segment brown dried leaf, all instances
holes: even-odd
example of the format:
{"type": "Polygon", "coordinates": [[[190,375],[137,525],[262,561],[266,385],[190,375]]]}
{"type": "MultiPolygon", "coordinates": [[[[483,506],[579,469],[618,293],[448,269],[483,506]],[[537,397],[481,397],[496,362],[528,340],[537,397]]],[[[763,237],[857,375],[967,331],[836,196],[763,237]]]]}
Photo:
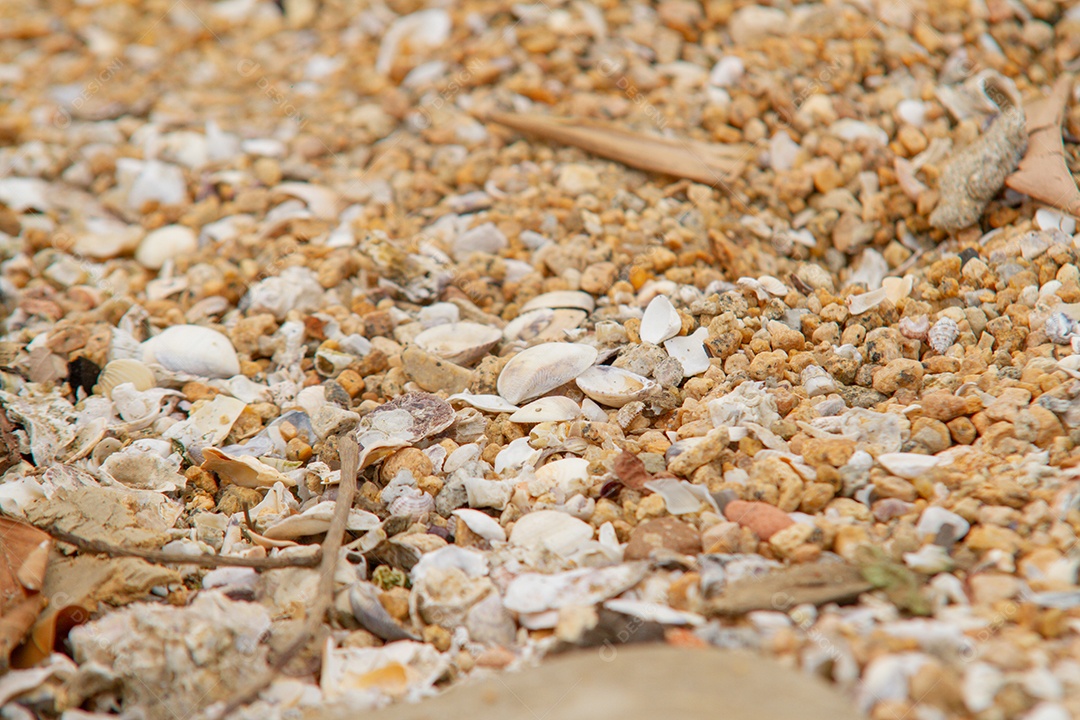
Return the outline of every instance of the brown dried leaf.
{"type": "Polygon", "coordinates": [[[624,451],[614,460],[613,471],[620,482],[628,488],[639,491],[644,489],[644,484],[653,479],[652,475],[647,471],[642,461],[634,454],[624,451]]]}
{"type": "Polygon", "coordinates": [[[537,135],[545,139],[576,147],[634,168],[688,179],[711,186],[721,186],[739,177],[745,168],[748,149],[743,145],[722,145],[634,132],[616,126],[587,119],[555,118],[539,115],[504,113],[490,113],[489,119],[519,131],[537,135]]]}
{"type": "Polygon", "coordinates": [[[1067,73],[1058,79],[1050,95],[1031,104],[1025,109],[1029,136],[1028,149],[1017,170],[1006,179],[1006,185],[1016,191],[1076,216],[1080,216],[1080,191],[1066,164],[1062,139],[1061,129],[1073,77],[1067,73]]]}
{"type": "Polygon", "coordinates": [[[43,585],[52,541],[48,534],[28,524],[0,516],[0,672],[7,668],[9,655],[29,629],[46,602],[45,596],[40,592],[43,585]]]}

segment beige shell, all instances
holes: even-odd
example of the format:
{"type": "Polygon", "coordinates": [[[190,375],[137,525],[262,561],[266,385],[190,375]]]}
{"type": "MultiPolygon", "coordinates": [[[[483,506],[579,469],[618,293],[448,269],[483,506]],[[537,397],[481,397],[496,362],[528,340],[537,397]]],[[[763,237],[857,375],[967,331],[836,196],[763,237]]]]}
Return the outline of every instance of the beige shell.
{"type": "Polygon", "coordinates": [[[131,359],[118,359],[107,363],[99,376],[97,384],[94,388],[94,392],[111,399],[113,389],[122,383],[132,383],[138,391],[148,390],[156,386],[157,382],[153,373],[148,366],[139,361],[131,359]]]}
{"type": "Polygon", "coordinates": [[[462,365],[470,365],[480,360],[503,336],[502,332],[498,329],[471,322],[453,322],[434,326],[421,332],[414,338],[414,342],[422,349],[445,360],[462,365]]]}
{"type": "Polygon", "coordinates": [[[595,362],[598,354],[596,349],[588,345],[571,343],[542,343],[518,353],[506,364],[497,381],[498,392],[506,400],[514,404],[540,396],[573,380],[595,362]]]}
{"type": "Polygon", "coordinates": [[[581,410],[577,403],[564,396],[551,396],[538,399],[526,405],[509,416],[509,422],[520,423],[558,422],[572,420],[581,416],[581,410]]]}
{"type": "Polygon", "coordinates": [[[621,407],[634,400],[640,400],[650,395],[659,388],[655,381],[621,368],[600,365],[589,368],[578,377],[575,381],[579,389],[594,401],[610,407],[621,407]]]}
{"type": "Polygon", "coordinates": [[[595,301],[591,295],[581,291],[563,290],[544,293],[531,299],[522,307],[521,312],[525,313],[536,309],[547,308],[571,308],[583,310],[587,313],[592,312],[595,308],[595,301]]]}
{"type": "Polygon", "coordinates": [[[502,337],[508,342],[522,341],[527,342],[538,338],[544,340],[558,340],[564,337],[563,331],[578,328],[588,315],[584,310],[568,308],[553,309],[549,308],[538,308],[523,313],[505,326],[502,337]]]}

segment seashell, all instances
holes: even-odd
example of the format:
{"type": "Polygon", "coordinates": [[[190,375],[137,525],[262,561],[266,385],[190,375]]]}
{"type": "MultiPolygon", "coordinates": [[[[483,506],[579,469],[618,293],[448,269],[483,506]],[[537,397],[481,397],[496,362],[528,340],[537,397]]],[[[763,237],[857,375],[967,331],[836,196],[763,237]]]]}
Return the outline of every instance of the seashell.
{"type": "Polygon", "coordinates": [[[433,394],[422,392],[412,392],[401,396],[374,409],[362,419],[359,435],[370,430],[401,439],[406,444],[414,443],[441,432],[449,427],[455,421],[455,414],[450,404],[433,394]]]}
{"type": "Polygon", "coordinates": [[[1044,332],[1051,341],[1056,344],[1069,344],[1072,336],[1076,328],[1076,322],[1063,312],[1053,312],[1046,320],[1044,324],[1044,332]]]}
{"type": "Polygon", "coordinates": [[[91,460],[99,467],[109,456],[118,451],[123,447],[123,443],[118,439],[110,437],[106,437],[99,441],[93,449],[91,453],[91,460]]]}
{"type": "Polygon", "coordinates": [[[505,531],[501,526],[498,521],[485,513],[477,510],[466,508],[461,508],[451,512],[474,533],[486,540],[493,541],[505,542],[507,538],[505,531]]]}
{"type": "Polygon", "coordinates": [[[498,342],[503,338],[503,333],[498,329],[470,322],[453,322],[434,326],[419,333],[414,339],[415,344],[431,354],[460,365],[470,365],[480,360],[498,342]]]}
{"type": "Polygon", "coordinates": [[[679,362],[682,367],[684,377],[691,377],[706,372],[710,366],[709,357],[704,344],[708,336],[708,328],[699,328],[690,336],[676,337],[664,342],[664,347],[670,357],[679,362]]]}
{"type": "MultiPolygon", "coordinates": [[[[316,504],[299,514],[289,516],[271,524],[264,531],[261,535],[272,540],[286,540],[324,533],[329,529],[336,504],[334,501],[324,501],[316,504]]],[[[349,511],[346,528],[354,532],[365,532],[381,526],[381,522],[377,516],[372,513],[354,508],[349,511]]]]}
{"type": "Polygon", "coordinates": [[[424,10],[397,18],[384,35],[378,51],[375,68],[378,73],[385,75],[390,72],[398,56],[401,47],[407,47],[414,50],[426,47],[435,47],[445,42],[449,37],[452,26],[450,14],[441,8],[424,10]]]}
{"type": "Polygon", "coordinates": [[[175,440],[188,449],[205,445],[216,445],[225,439],[233,425],[246,408],[245,402],[225,395],[219,395],[202,405],[185,420],[172,425],[163,433],[163,437],[170,440],[175,440]]]}
{"type": "MultiPolygon", "coordinates": [[[[472,508],[488,507],[500,510],[504,508],[509,501],[514,488],[507,482],[490,480],[482,478],[467,478],[464,483],[468,505],[472,508]]],[[[534,451],[538,457],[540,452],[534,451]]]]}
{"type": "Polygon", "coordinates": [[[651,395],[660,388],[657,382],[632,372],[611,366],[599,365],[588,368],[574,381],[579,389],[591,399],[610,407],[621,407],[632,401],[641,400],[651,395]]]}
{"type": "Polygon", "coordinates": [[[204,458],[202,469],[217,473],[223,483],[229,483],[248,488],[269,488],[279,481],[287,487],[295,487],[296,481],[265,463],[252,456],[231,456],[214,447],[207,447],[202,450],[204,458]]]}
{"type": "Polygon", "coordinates": [[[547,308],[539,308],[522,314],[506,325],[503,331],[503,338],[508,342],[528,342],[538,338],[555,341],[564,337],[564,332],[579,327],[588,316],[584,310],[564,308],[555,309],[547,308]]]}
{"type": "Polygon", "coordinates": [[[703,503],[711,506],[715,512],[719,512],[719,508],[705,486],[692,484],[686,481],[668,477],[655,479],[645,483],[644,487],[661,496],[664,500],[667,511],[673,515],[692,513],[701,511],[703,503]]]}
{"type": "Polygon", "coordinates": [[[837,391],[837,385],[835,379],[829,373],[819,366],[815,365],[809,365],[800,372],[800,380],[808,397],[816,397],[822,395],[827,395],[837,391]]]}
{"type": "Polygon", "coordinates": [[[383,640],[390,642],[405,640],[420,640],[415,636],[400,626],[378,600],[382,592],[372,583],[360,581],[353,584],[349,589],[349,603],[354,617],[362,627],[383,640]]]}
{"type": "Polygon", "coordinates": [[[139,391],[130,383],[121,383],[112,389],[114,407],[122,420],[126,423],[126,430],[138,430],[150,425],[160,417],[170,412],[183,395],[179,392],[162,388],[154,388],[144,391],[139,391]]]}
{"type": "Polygon", "coordinates": [[[589,482],[589,461],[583,458],[570,457],[547,463],[535,471],[536,479],[547,485],[559,488],[568,494],[587,490],[589,482]]]}
{"type": "Polygon", "coordinates": [[[777,297],[783,297],[790,293],[790,288],[777,278],[769,275],[762,275],[757,280],[761,287],[770,294],[777,297]]]}
{"type": "Polygon", "coordinates": [[[878,462],[887,470],[894,475],[909,480],[915,480],[925,473],[940,465],[946,465],[952,462],[949,458],[925,455],[916,453],[892,452],[880,454],[877,458],[878,462]]]}
{"type": "Polygon", "coordinates": [[[540,396],[573,380],[594,363],[598,354],[596,349],[588,345],[569,343],[543,343],[522,351],[513,357],[505,366],[497,379],[497,388],[500,395],[510,403],[515,404],[540,396]]]}
{"type": "Polygon", "coordinates": [[[578,309],[590,314],[595,308],[595,299],[589,294],[583,291],[563,290],[544,293],[529,300],[521,309],[520,313],[526,313],[533,310],[546,308],[555,309],[563,308],[578,309]]]}
{"type": "Polygon", "coordinates": [[[173,462],[152,452],[146,452],[130,446],[123,450],[110,455],[101,465],[101,472],[128,487],[166,492],[173,492],[186,486],[186,477],[178,472],[180,463],[178,455],[173,462]]]}
{"type": "Polygon", "coordinates": [[[314,358],[314,366],[316,370],[322,377],[335,378],[357,360],[355,356],[351,354],[327,348],[322,348],[316,351],[314,358]]]}
{"type": "Polygon", "coordinates": [[[898,326],[900,333],[905,337],[912,339],[925,340],[930,327],[929,318],[924,315],[913,317],[905,317],[900,320],[898,326]]]}
{"type": "Polygon", "coordinates": [[[111,399],[113,389],[123,383],[131,383],[137,391],[144,391],[156,387],[157,381],[152,371],[144,363],[131,359],[118,359],[107,363],[99,376],[98,381],[94,388],[94,392],[111,399]]]}
{"type": "Polygon", "coordinates": [[[658,345],[665,341],[678,335],[682,328],[682,320],[677,311],[669,300],[664,295],[658,295],[651,300],[642,317],[639,333],[642,342],[658,345]]]}
{"type": "Polygon", "coordinates": [[[507,587],[503,601],[507,610],[519,613],[538,613],[569,606],[591,606],[616,596],[635,586],[645,577],[647,563],[624,563],[607,567],[597,568],[589,567],[549,574],[523,573],[512,580],[507,587]]]}
{"type": "Polygon", "coordinates": [[[61,458],[61,462],[70,463],[83,458],[90,454],[99,446],[105,435],[107,421],[104,417],[99,417],[84,423],[80,424],[74,438],[66,447],[66,454],[61,458]]]}
{"type": "Polygon", "coordinates": [[[149,269],[158,270],[169,260],[195,252],[198,247],[198,239],[194,231],[184,225],[166,225],[147,234],[140,242],[135,252],[135,258],[140,264],[149,269]]]}
{"type": "Polygon", "coordinates": [[[210,378],[227,378],[240,374],[239,360],[231,341],[223,334],[205,327],[190,325],[175,325],[142,343],[142,361],[149,364],[156,363],[171,371],[210,378]]]}
{"type": "Polygon", "coordinates": [[[898,305],[900,301],[909,297],[913,287],[913,278],[910,274],[902,278],[892,277],[887,277],[882,279],[882,286],[886,292],[886,297],[894,306],[898,305]]]}
{"type": "Polygon", "coordinates": [[[952,346],[959,334],[959,329],[955,321],[947,317],[943,317],[936,322],[927,332],[927,340],[930,346],[941,355],[952,346]]]}
{"type": "Polygon", "coordinates": [[[456,261],[463,262],[474,253],[497,254],[508,246],[508,240],[495,224],[488,222],[475,227],[457,235],[452,242],[451,253],[456,261]]]}
{"type": "Polygon", "coordinates": [[[700,614],[687,611],[676,610],[663,603],[653,603],[639,600],[621,599],[606,600],[602,606],[610,611],[629,616],[643,622],[652,622],[664,625],[690,625],[695,626],[705,624],[705,618],[700,614]]]}
{"type": "Polygon", "coordinates": [[[21,177],[6,177],[0,180],[0,202],[16,213],[20,214],[30,210],[44,213],[51,209],[51,203],[47,200],[50,193],[50,188],[48,184],[39,178],[21,177]]]}
{"type": "Polygon", "coordinates": [[[538,399],[526,405],[509,416],[509,422],[520,423],[559,422],[572,420],[581,416],[581,410],[577,403],[564,396],[551,396],[538,399]]]}
{"type": "Polygon", "coordinates": [[[518,410],[518,406],[509,403],[498,395],[474,394],[463,392],[448,396],[448,401],[453,402],[456,400],[466,403],[473,407],[486,412],[497,413],[512,413],[518,410]]]}
{"type": "Polygon", "coordinates": [[[277,185],[273,188],[273,192],[296,198],[303,202],[315,217],[330,220],[336,220],[338,215],[338,205],[339,199],[337,193],[327,187],[304,182],[285,182],[277,185]]]}
{"type": "Polygon", "coordinates": [[[569,557],[579,550],[585,543],[593,538],[594,529],[590,524],[555,510],[537,510],[522,517],[514,524],[509,537],[510,544],[522,547],[544,549],[562,557],[569,557]]]}
{"type": "Polygon", "coordinates": [[[959,540],[966,536],[971,527],[969,522],[959,515],[940,506],[935,505],[924,508],[915,528],[920,537],[935,537],[945,525],[950,525],[953,529],[952,540],[959,540]]]}
{"type": "Polygon", "coordinates": [[[743,60],[736,56],[727,55],[721,58],[714,66],[709,75],[709,84],[716,87],[730,87],[735,85],[742,77],[745,70],[745,66],[743,60]]]}
{"type": "Polygon", "coordinates": [[[435,505],[433,496],[416,488],[407,488],[387,506],[392,517],[420,517],[434,510],[435,505]]]}
{"type": "Polygon", "coordinates": [[[883,287],[862,294],[849,296],[847,300],[848,308],[852,315],[859,315],[872,309],[886,299],[887,295],[887,289],[883,287]]]}

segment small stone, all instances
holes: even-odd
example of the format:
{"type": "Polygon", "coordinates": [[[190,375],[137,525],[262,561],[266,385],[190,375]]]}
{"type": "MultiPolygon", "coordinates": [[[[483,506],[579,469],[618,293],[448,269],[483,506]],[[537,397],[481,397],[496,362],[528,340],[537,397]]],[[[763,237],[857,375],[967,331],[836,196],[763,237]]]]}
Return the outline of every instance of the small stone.
{"type": "Polygon", "coordinates": [[[663,517],[646,522],[634,528],[624,554],[625,560],[637,560],[648,559],[655,549],[662,548],[683,555],[696,555],[701,552],[702,546],[700,535],[692,526],[670,517],[663,517]]]}
{"type": "MultiPolygon", "coordinates": [[[[671,454],[672,450],[678,449],[679,444],[673,445],[669,450],[668,471],[676,475],[687,476],[700,467],[718,458],[730,442],[727,427],[720,427],[711,431],[703,438],[692,443],[684,450],[676,454],[671,454]]],[[[680,441],[684,444],[688,441],[680,441]]]]}
{"type": "Polygon", "coordinates": [[[992,605],[999,601],[1013,599],[1021,590],[1023,582],[1014,576],[998,573],[978,573],[968,578],[972,603],[979,605],[992,605]]]}
{"type": "Polygon", "coordinates": [[[814,532],[814,526],[803,523],[793,523],[793,524],[772,534],[768,541],[770,546],[782,557],[791,558],[797,549],[804,545],[814,532]]]}
{"type": "Polygon", "coordinates": [[[768,321],[766,328],[769,334],[771,344],[774,349],[788,351],[801,350],[804,348],[806,341],[802,333],[797,331],[778,321],[768,321]]]}
{"type": "Polygon", "coordinates": [[[467,388],[472,378],[472,371],[449,361],[438,357],[410,344],[402,353],[402,367],[407,377],[429,393],[442,391],[450,394],[462,392],[467,388]]]}
{"type": "Polygon", "coordinates": [[[925,393],[919,400],[924,416],[946,423],[970,412],[968,400],[963,397],[959,397],[951,393],[938,391],[925,393]]]}
{"type": "Polygon", "coordinates": [[[406,470],[412,473],[414,479],[418,480],[423,477],[431,475],[433,471],[433,465],[427,454],[417,448],[408,447],[397,451],[388,457],[383,463],[380,469],[380,476],[384,483],[388,483],[396,477],[399,472],[406,470]]]}
{"type": "Polygon", "coordinates": [[[752,502],[736,500],[729,503],[724,510],[724,515],[727,519],[751,530],[761,539],[767,541],[776,533],[795,523],[785,512],[774,506],[761,502],[752,502]]]}
{"type": "Polygon", "coordinates": [[[600,186],[599,176],[595,169],[589,166],[577,163],[565,165],[560,169],[557,181],[557,185],[560,190],[574,196],[595,191],[600,186]]]}
{"type": "Polygon", "coordinates": [[[855,441],[847,438],[809,438],[802,445],[802,455],[805,463],[815,468],[825,465],[836,468],[843,466],[850,460],[856,449],[855,441]]]}
{"type": "Polygon", "coordinates": [[[582,274],[580,282],[580,290],[596,295],[605,295],[618,277],[618,267],[612,262],[602,262],[589,265],[582,274]]]}
{"type": "Polygon", "coordinates": [[[1045,448],[1056,438],[1066,434],[1055,413],[1037,404],[1033,404],[1018,413],[1014,423],[1017,439],[1033,443],[1040,448],[1045,448]]]}
{"type": "Polygon", "coordinates": [[[873,375],[873,389],[886,395],[891,395],[901,388],[917,391],[921,388],[924,369],[919,361],[901,358],[890,361],[885,367],[876,370],[873,375]]]}

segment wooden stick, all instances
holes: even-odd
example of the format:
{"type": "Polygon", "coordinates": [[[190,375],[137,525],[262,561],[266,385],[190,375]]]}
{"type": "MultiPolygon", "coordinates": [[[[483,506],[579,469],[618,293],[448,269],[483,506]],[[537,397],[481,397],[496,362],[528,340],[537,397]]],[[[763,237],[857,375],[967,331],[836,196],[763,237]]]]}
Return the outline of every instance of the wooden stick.
{"type": "Polygon", "coordinates": [[[349,511],[352,505],[356,490],[356,481],[359,468],[359,448],[355,439],[347,434],[339,437],[338,448],[341,460],[341,477],[333,516],[322,546],[319,584],[316,597],[296,639],[280,653],[269,670],[249,688],[239,693],[223,706],[216,704],[206,709],[205,714],[210,718],[225,718],[242,707],[256,700],[259,694],[271,684],[280,672],[315,636],[333,602],[334,581],[339,553],[342,546],[349,511]]]}

